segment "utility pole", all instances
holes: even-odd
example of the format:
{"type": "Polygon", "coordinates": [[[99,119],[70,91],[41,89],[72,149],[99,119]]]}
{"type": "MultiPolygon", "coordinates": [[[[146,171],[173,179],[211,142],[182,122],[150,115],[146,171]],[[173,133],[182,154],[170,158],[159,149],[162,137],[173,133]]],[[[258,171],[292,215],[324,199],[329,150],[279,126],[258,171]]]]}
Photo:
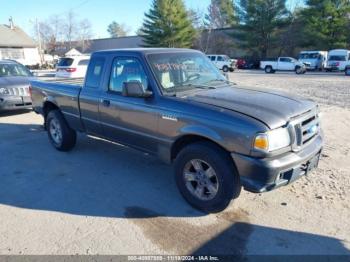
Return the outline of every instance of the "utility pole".
{"type": "Polygon", "coordinates": [[[40,26],[40,25],[37,18],[35,19],[36,27],[37,34],[38,44],[39,54],[41,66],[43,63],[42,50],[41,41],[40,26]]]}

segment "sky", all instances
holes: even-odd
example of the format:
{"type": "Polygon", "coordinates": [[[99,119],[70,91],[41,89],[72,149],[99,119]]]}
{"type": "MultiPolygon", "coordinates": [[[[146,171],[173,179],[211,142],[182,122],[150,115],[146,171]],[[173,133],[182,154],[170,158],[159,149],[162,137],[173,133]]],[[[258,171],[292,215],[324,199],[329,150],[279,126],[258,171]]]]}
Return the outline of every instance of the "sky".
{"type": "MultiPolygon", "coordinates": [[[[107,30],[107,26],[113,21],[126,24],[131,28],[130,35],[134,35],[136,30],[141,26],[144,17],[144,13],[149,10],[152,0],[75,0],[56,0],[52,1],[44,0],[0,0],[0,24],[8,24],[9,17],[12,16],[15,25],[21,28],[30,35],[33,35],[35,19],[42,21],[47,19],[52,15],[56,14],[64,16],[68,12],[72,10],[76,15],[77,20],[89,19],[92,25],[93,38],[104,38],[109,37],[107,30]]],[[[201,10],[205,12],[211,0],[185,0],[186,7],[201,10]]]]}

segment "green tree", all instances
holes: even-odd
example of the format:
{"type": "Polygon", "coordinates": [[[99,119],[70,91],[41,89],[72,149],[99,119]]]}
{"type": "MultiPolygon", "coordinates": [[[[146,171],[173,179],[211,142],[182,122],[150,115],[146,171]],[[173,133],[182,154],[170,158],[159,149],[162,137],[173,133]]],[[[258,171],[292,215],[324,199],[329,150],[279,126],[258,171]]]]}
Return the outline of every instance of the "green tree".
{"type": "Polygon", "coordinates": [[[190,18],[182,0],[153,0],[151,8],[145,15],[142,31],[143,35],[142,36],[146,47],[191,47],[196,34],[190,18]]]}
{"type": "Polygon", "coordinates": [[[208,12],[205,17],[206,22],[207,26],[208,27],[212,29],[221,28],[226,28],[234,26],[238,21],[238,19],[235,13],[235,6],[232,0],[211,0],[211,3],[208,8],[208,12]]]}
{"type": "Polygon", "coordinates": [[[108,25],[107,31],[110,35],[112,37],[119,37],[126,36],[128,34],[129,30],[126,25],[117,23],[118,22],[114,21],[112,23],[108,25]]]}
{"type": "Polygon", "coordinates": [[[239,17],[241,23],[233,36],[238,38],[241,47],[249,50],[253,54],[262,58],[266,58],[266,57],[272,49],[276,48],[280,42],[280,34],[283,29],[289,23],[289,13],[286,7],[286,0],[241,0],[237,2],[237,6],[239,17]]]}
{"type": "Polygon", "coordinates": [[[306,3],[307,7],[302,12],[302,17],[305,25],[304,28],[303,33],[305,41],[304,46],[311,46],[318,49],[323,49],[327,50],[337,48],[344,48],[349,47],[350,31],[349,25],[350,21],[349,15],[350,13],[350,0],[307,0],[306,3]]]}

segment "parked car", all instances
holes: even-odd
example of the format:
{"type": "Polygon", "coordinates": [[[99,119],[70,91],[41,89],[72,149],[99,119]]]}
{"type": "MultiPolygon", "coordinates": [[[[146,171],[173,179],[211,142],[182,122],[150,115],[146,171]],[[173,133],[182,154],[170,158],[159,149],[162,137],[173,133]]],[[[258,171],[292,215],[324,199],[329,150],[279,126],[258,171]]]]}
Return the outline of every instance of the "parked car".
{"type": "Polygon", "coordinates": [[[340,49],[335,49],[337,50],[333,50],[329,51],[328,58],[328,62],[326,70],[329,71],[344,71],[350,60],[350,50],[340,49]]]}
{"type": "MultiPolygon", "coordinates": [[[[288,184],[305,175],[317,166],[323,145],[323,140],[317,105],[312,101],[278,93],[233,86],[201,52],[188,49],[125,49],[94,52],[90,61],[85,81],[32,81],[32,94],[35,112],[43,115],[50,142],[58,151],[70,151],[76,143],[76,132],[82,132],[133,147],[157,156],[167,163],[174,163],[176,183],[182,195],[192,206],[207,212],[218,212],[226,208],[231,200],[239,196],[242,186],[247,190],[257,193],[269,191],[288,184]]],[[[118,159],[114,166],[118,170],[118,159]]]]}
{"type": "Polygon", "coordinates": [[[235,68],[236,65],[235,64],[227,55],[207,55],[208,58],[213,62],[216,67],[224,72],[233,72],[235,68]]]}
{"type": "Polygon", "coordinates": [[[245,69],[246,67],[246,60],[242,58],[240,58],[238,59],[236,65],[237,63],[237,68],[240,69],[245,69]]]}
{"type": "Polygon", "coordinates": [[[326,51],[301,51],[299,55],[299,61],[305,64],[307,70],[317,70],[322,71],[327,66],[327,62],[328,52],[326,51]]]}
{"type": "Polygon", "coordinates": [[[34,77],[31,73],[26,67],[19,63],[15,61],[7,60],[0,60],[0,111],[7,110],[26,109],[30,109],[32,106],[32,102],[29,91],[29,81],[34,77]]]}
{"type": "Polygon", "coordinates": [[[90,56],[85,56],[81,55],[83,56],[76,56],[60,58],[58,63],[56,67],[56,77],[69,78],[80,78],[85,77],[86,72],[88,64],[89,64],[90,56]]]}
{"type": "Polygon", "coordinates": [[[260,62],[260,68],[264,70],[265,70],[266,73],[274,73],[277,71],[295,71],[296,74],[304,74],[306,71],[306,66],[301,62],[291,57],[280,57],[276,59],[272,59],[260,62]]]}

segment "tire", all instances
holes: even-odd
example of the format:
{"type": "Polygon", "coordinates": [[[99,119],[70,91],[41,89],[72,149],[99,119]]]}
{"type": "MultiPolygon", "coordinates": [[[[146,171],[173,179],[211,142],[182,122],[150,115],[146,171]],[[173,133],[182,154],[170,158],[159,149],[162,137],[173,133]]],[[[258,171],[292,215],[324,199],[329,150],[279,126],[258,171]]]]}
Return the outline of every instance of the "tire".
{"type": "Polygon", "coordinates": [[[234,72],[236,70],[234,68],[230,68],[229,70],[230,72],[234,72]]]}
{"type": "Polygon", "coordinates": [[[265,73],[272,74],[270,73],[274,73],[274,71],[272,67],[270,66],[266,66],[265,69],[265,73]]]}
{"type": "Polygon", "coordinates": [[[345,69],[345,74],[346,76],[350,76],[350,67],[349,67],[345,69]]]}
{"type": "Polygon", "coordinates": [[[223,71],[224,72],[228,72],[229,71],[229,67],[225,65],[225,67],[224,65],[222,69],[223,71]]]}
{"type": "Polygon", "coordinates": [[[303,67],[297,66],[295,68],[295,73],[299,75],[300,74],[304,74],[305,72],[306,71],[301,68],[303,67]]]}
{"type": "Polygon", "coordinates": [[[51,143],[57,150],[62,151],[69,151],[75,146],[76,142],[76,132],[68,126],[68,125],[62,114],[59,110],[53,110],[48,113],[46,120],[46,127],[49,139],[51,143]]]}
{"type": "Polygon", "coordinates": [[[207,142],[199,142],[201,143],[190,144],[181,150],[175,161],[175,177],[176,183],[180,192],[184,198],[190,205],[199,210],[209,213],[214,213],[222,211],[230,204],[231,200],[239,196],[241,189],[241,185],[238,173],[231,158],[227,152],[214,144],[207,142]],[[201,168],[198,168],[198,162],[199,164],[201,168]],[[211,188],[212,193],[208,189],[211,188]]]}

